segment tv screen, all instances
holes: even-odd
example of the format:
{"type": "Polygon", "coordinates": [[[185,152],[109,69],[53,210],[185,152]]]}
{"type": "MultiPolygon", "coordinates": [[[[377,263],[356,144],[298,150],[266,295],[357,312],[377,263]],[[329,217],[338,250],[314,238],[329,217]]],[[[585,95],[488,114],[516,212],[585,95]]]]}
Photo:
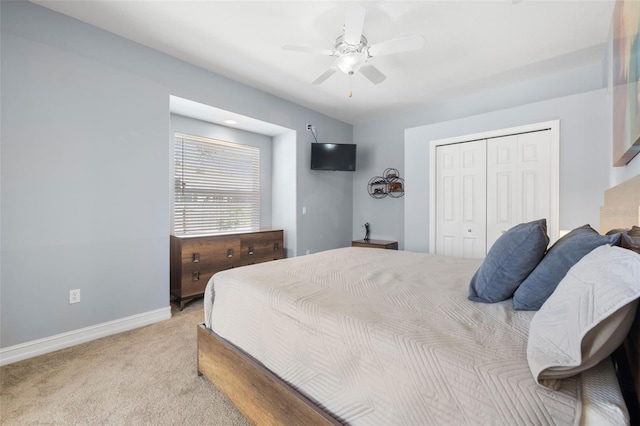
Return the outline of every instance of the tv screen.
{"type": "Polygon", "coordinates": [[[311,170],[318,170],[343,171],[356,171],[356,144],[314,143],[311,143],[311,170]]]}

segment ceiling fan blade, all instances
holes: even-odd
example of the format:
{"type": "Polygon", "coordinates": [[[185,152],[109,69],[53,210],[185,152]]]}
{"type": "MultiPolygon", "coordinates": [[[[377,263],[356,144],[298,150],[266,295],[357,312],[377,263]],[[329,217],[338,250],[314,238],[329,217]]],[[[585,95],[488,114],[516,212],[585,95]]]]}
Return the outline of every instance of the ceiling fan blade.
{"type": "Polygon", "coordinates": [[[336,66],[332,66],[329,68],[322,74],[311,83],[313,85],[318,85],[322,83],[335,73],[338,69],[336,66]]]}
{"type": "Polygon", "coordinates": [[[356,4],[350,6],[346,9],[344,30],[345,34],[344,39],[347,44],[353,45],[357,45],[360,43],[362,34],[366,10],[363,6],[356,4]]]}
{"type": "Polygon", "coordinates": [[[327,56],[333,56],[336,54],[335,50],[309,47],[288,45],[282,45],[282,49],[286,50],[303,52],[327,56]]]}
{"type": "Polygon", "coordinates": [[[375,67],[369,63],[364,63],[359,70],[364,76],[374,84],[378,84],[385,80],[386,76],[383,74],[375,67]]]}
{"type": "Polygon", "coordinates": [[[412,35],[405,37],[390,40],[374,44],[368,47],[368,53],[370,57],[387,55],[422,49],[424,45],[424,37],[421,35],[412,35]]]}

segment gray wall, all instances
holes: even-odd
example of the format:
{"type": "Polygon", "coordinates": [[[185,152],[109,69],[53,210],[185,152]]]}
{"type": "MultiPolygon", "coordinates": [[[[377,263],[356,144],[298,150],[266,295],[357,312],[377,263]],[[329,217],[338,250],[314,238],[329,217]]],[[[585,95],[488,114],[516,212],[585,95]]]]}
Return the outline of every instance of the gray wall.
{"type": "Polygon", "coordinates": [[[28,2],[1,2],[2,97],[1,222],[0,344],[2,348],[169,306],[170,162],[170,94],[290,128],[296,133],[294,165],[296,182],[287,215],[296,219],[296,254],[347,245],[352,231],[352,174],[340,173],[321,174],[309,171],[309,136],[305,124],[314,124],[326,140],[352,142],[352,126],[175,59],[28,2]],[[82,303],[68,305],[68,290],[81,288],[82,303]],[[309,206],[309,214],[302,217],[301,206],[309,206]]]}
{"type": "MultiPolygon", "coordinates": [[[[405,217],[424,217],[422,226],[428,228],[428,205],[412,201],[428,198],[429,180],[416,181],[405,168],[405,161],[414,162],[413,170],[420,170],[418,164],[423,161],[423,167],[427,169],[429,158],[416,157],[418,152],[405,153],[406,134],[415,136],[410,143],[421,143],[418,138],[427,139],[435,134],[460,135],[471,133],[470,129],[500,128],[506,123],[528,124],[532,122],[561,119],[561,135],[566,141],[561,140],[561,190],[560,227],[569,227],[586,221],[598,226],[597,216],[603,189],[620,183],[640,173],[640,154],[624,167],[612,168],[611,136],[612,110],[610,91],[598,89],[611,87],[612,33],[605,46],[594,46],[590,49],[604,48],[602,58],[592,64],[541,78],[501,88],[478,92],[473,83],[466,86],[470,95],[439,104],[418,106],[413,109],[371,119],[354,125],[354,143],[358,144],[359,167],[354,178],[354,193],[353,238],[360,238],[364,235],[362,223],[371,222],[373,238],[398,240],[400,248],[426,251],[423,241],[429,234],[405,223],[405,217]],[[379,174],[387,167],[397,167],[405,180],[406,198],[396,200],[387,198],[380,200],[370,198],[365,187],[371,177],[379,174]],[[412,240],[405,246],[405,236],[412,240]],[[485,118],[489,119],[492,124],[481,122],[485,118]]],[[[548,62],[570,63],[572,54],[553,59],[548,62]]],[[[504,72],[506,77],[513,70],[504,72]]]]}
{"type": "MultiPolygon", "coordinates": [[[[412,229],[405,229],[405,217],[409,214],[422,214],[418,211],[404,212],[415,207],[406,203],[411,193],[418,193],[422,196],[428,195],[428,181],[416,181],[408,176],[405,169],[405,130],[438,123],[443,123],[495,111],[507,110],[544,101],[601,89],[606,82],[602,62],[543,78],[499,89],[479,93],[445,103],[425,106],[408,111],[403,111],[384,117],[354,125],[354,143],[358,144],[359,155],[358,162],[359,168],[354,179],[354,207],[353,238],[361,238],[363,234],[362,224],[368,221],[372,227],[372,238],[398,240],[401,249],[405,247],[405,233],[412,233],[412,229]],[[406,196],[400,199],[387,198],[380,200],[371,198],[366,191],[366,184],[371,177],[380,174],[387,166],[399,169],[401,176],[409,178],[405,181],[406,196]]],[[[589,169],[593,166],[597,170],[610,169],[606,159],[589,156],[587,162],[582,160],[579,153],[573,153],[571,158],[561,157],[561,167],[589,169]]],[[[605,140],[592,141],[602,148],[610,146],[610,137],[601,135],[605,140]]],[[[565,195],[575,199],[581,197],[580,191],[591,191],[585,187],[577,192],[565,191],[565,195]]],[[[461,135],[472,133],[463,127],[459,129],[461,135]]],[[[603,106],[602,113],[610,120],[610,114],[603,106]]],[[[529,119],[523,117],[521,124],[529,124],[529,119]]],[[[561,211],[561,218],[571,213],[561,211]]],[[[428,211],[424,211],[424,218],[428,221],[428,211]]],[[[547,113],[550,119],[560,118],[547,113]]],[[[424,167],[429,167],[427,158],[424,167]]]]}
{"type": "Polygon", "coordinates": [[[597,230],[599,226],[599,208],[603,202],[603,191],[609,187],[609,165],[607,161],[611,145],[606,143],[608,139],[607,93],[605,89],[600,90],[543,101],[531,104],[455,120],[408,129],[405,133],[405,163],[408,181],[412,183],[411,190],[405,198],[405,249],[413,251],[429,252],[429,172],[428,167],[430,160],[429,141],[560,119],[560,229],[571,229],[589,223],[597,230]]]}

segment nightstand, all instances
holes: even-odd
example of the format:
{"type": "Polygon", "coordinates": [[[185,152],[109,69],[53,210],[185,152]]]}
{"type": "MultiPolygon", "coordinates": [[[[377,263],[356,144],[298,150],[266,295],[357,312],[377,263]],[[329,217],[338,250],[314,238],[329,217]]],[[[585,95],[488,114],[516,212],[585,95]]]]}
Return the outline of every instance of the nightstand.
{"type": "Polygon", "coordinates": [[[377,240],[372,239],[368,240],[352,240],[352,247],[360,247],[377,248],[398,250],[398,241],[377,240]]]}

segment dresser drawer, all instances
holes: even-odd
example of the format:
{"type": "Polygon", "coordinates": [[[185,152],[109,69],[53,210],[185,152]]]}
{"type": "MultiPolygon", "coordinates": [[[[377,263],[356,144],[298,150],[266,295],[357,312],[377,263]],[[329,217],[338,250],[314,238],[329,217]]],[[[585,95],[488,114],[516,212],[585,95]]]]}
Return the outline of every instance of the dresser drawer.
{"type": "Polygon", "coordinates": [[[183,272],[181,281],[182,285],[181,290],[181,297],[187,297],[197,295],[204,293],[206,285],[215,272],[211,271],[194,271],[190,272],[183,272]]]}
{"type": "Polygon", "coordinates": [[[241,265],[247,265],[269,261],[283,258],[283,231],[271,231],[242,235],[241,240],[241,265]]]}
{"type": "Polygon", "coordinates": [[[214,238],[208,237],[189,239],[183,239],[181,257],[183,268],[192,271],[201,270],[215,272],[237,266],[240,266],[240,241],[237,236],[234,237],[220,237],[214,238]]]}

